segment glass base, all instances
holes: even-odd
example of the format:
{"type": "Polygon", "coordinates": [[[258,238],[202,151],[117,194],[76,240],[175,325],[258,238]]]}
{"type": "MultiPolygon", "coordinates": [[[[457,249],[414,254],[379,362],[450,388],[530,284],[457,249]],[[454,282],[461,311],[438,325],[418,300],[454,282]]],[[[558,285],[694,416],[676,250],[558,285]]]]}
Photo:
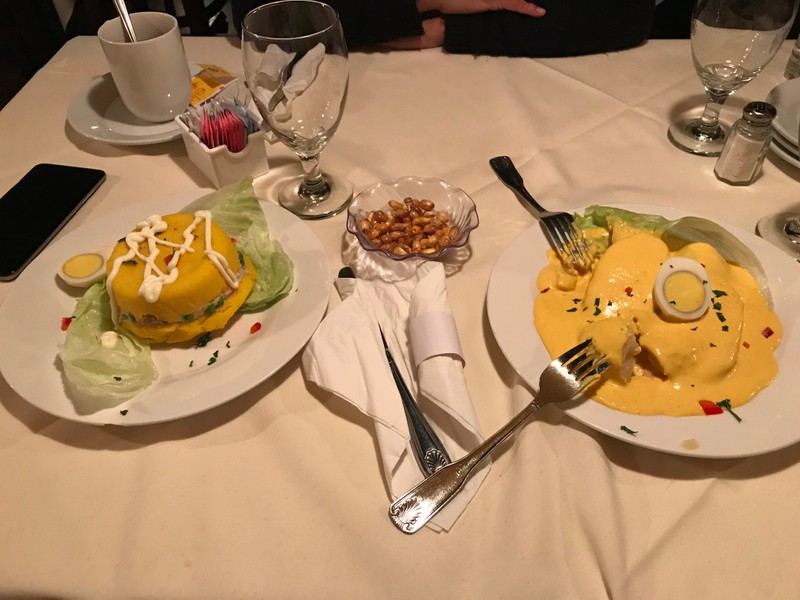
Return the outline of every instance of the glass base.
{"type": "Polygon", "coordinates": [[[321,219],[335,215],[347,208],[353,197],[353,188],[351,183],[346,179],[337,175],[323,172],[322,176],[328,183],[330,187],[330,192],[320,199],[314,199],[309,197],[301,196],[299,190],[305,178],[301,175],[287,182],[279,191],[278,198],[280,205],[301,218],[306,219],[321,219]]]}
{"type": "Polygon", "coordinates": [[[709,130],[699,118],[686,120],[672,124],[668,131],[668,138],[677,148],[690,153],[705,156],[719,156],[724,145],[726,134],[723,128],[718,125],[716,129],[709,130]]]}
{"type": "Polygon", "coordinates": [[[786,251],[790,255],[797,260],[800,260],[800,222],[798,222],[799,213],[792,213],[784,212],[766,216],[759,220],[756,228],[757,232],[761,237],[786,251]]]}

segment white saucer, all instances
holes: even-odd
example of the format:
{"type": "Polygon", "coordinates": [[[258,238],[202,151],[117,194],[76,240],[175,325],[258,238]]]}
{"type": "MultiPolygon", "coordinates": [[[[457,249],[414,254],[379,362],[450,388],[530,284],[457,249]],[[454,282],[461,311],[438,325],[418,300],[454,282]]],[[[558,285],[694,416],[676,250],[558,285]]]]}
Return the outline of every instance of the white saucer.
{"type": "Polygon", "coordinates": [[[92,80],[90,84],[74,96],[70,103],[67,113],[67,120],[76,131],[88,138],[118,145],[143,145],[160,143],[179,138],[181,134],[177,123],[173,120],[163,123],[153,123],[142,120],[132,114],[121,101],[111,75],[108,73],[92,80]]]}
{"type": "Polygon", "coordinates": [[[768,95],[766,100],[775,106],[777,115],[773,122],[773,129],[794,147],[798,147],[798,136],[800,124],[800,78],[786,81],[775,87],[768,95]]]}

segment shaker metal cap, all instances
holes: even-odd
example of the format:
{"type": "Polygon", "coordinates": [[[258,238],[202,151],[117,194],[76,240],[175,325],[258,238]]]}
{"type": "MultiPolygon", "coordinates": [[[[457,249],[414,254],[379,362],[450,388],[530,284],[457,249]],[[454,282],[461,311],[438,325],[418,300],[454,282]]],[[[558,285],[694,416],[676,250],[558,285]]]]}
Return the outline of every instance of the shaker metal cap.
{"type": "Polygon", "coordinates": [[[743,117],[749,122],[755,125],[765,125],[770,124],[777,114],[776,108],[770,103],[762,101],[755,101],[747,104],[743,110],[743,117]]]}

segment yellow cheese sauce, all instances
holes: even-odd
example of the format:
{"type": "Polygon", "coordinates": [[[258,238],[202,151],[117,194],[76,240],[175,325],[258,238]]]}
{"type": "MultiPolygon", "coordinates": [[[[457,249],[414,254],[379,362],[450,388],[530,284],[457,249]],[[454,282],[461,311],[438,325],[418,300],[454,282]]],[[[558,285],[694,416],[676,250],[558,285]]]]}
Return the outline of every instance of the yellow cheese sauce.
{"type": "MultiPolygon", "coordinates": [[[[704,414],[699,401],[719,402],[728,399],[732,407],[744,404],[772,381],[778,370],[773,354],[781,339],[782,329],[778,317],[770,308],[753,277],[745,268],[726,262],[712,246],[704,243],[692,243],[672,252],[660,238],[645,232],[628,232],[627,236],[614,240],[587,274],[566,274],[555,253],[548,251],[549,263],[537,277],[538,293],[534,305],[534,323],[548,352],[553,358],[590,336],[613,364],[606,376],[590,393],[595,400],[611,408],[633,414],[683,416],[704,414]],[[683,322],[666,319],[655,306],[653,290],[661,263],[674,255],[694,259],[706,269],[713,294],[713,303],[699,319],[683,322]]],[[[670,283],[668,295],[688,304],[698,303],[695,282],[688,281],[685,295],[679,278],[670,283]]]]}

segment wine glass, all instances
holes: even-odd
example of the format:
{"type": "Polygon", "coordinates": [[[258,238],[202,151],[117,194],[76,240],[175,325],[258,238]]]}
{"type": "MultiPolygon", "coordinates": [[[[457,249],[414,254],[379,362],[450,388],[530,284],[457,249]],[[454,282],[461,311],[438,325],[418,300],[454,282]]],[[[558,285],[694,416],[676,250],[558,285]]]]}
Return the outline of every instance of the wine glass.
{"type": "Polygon", "coordinates": [[[796,259],[800,261],[800,213],[794,212],[782,212],[769,215],[760,219],[757,224],[757,231],[760,236],[770,242],[785,250],[796,259]]]}
{"type": "Polygon", "coordinates": [[[337,13],[328,5],[312,0],[283,0],[258,7],[246,14],[242,22],[242,44],[244,71],[248,87],[266,127],[284,144],[294,151],[301,160],[304,174],[291,180],[278,191],[278,200],[281,205],[302,218],[313,219],[331,216],[343,210],[353,198],[353,188],[348,179],[319,170],[319,155],[337,129],[340,122],[348,91],[348,52],[337,13]]]}
{"type": "Polygon", "coordinates": [[[668,137],[673,144],[684,151],[705,156],[718,156],[724,144],[725,134],[719,122],[719,114],[723,104],[730,95],[756,77],[774,56],[786,37],[797,10],[798,0],[696,0],[693,10],[691,29],[691,47],[695,69],[705,88],[707,102],[701,117],[675,123],[669,128],[668,137]]]}

